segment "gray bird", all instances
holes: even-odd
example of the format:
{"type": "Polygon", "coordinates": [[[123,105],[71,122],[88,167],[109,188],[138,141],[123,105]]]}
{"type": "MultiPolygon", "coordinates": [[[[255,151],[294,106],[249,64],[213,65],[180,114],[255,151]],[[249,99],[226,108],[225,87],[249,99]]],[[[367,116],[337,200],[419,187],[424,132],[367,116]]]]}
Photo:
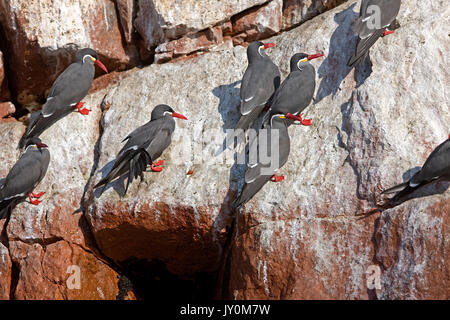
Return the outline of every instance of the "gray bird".
{"type": "Polygon", "coordinates": [[[175,124],[174,117],[187,120],[186,116],[176,113],[169,105],[157,105],[152,112],[150,121],[136,129],[125,138],[122,142],[127,141],[125,145],[120,151],[110,172],[93,187],[96,188],[103,186],[102,193],[108,184],[115,179],[127,173],[128,177],[125,192],[126,193],[131,182],[139,176],[143,180],[143,172],[147,170],[147,165],[151,165],[153,171],[161,171],[163,160],[153,163],[152,162],[161,156],[162,152],[170,145],[172,136],[175,129],[175,124]]]}
{"type": "Polygon", "coordinates": [[[420,171],[414,174],[412,178],[408,181],[383,191],[382,194],[397,193],[391,200],[395,201],[408,195],[424,185],[437,181],[450,181],[450,134],[448,139],[435,148],[429,156],[420,171]]]}
{"type": "Polygon", "coordinates": [[[34,194],[33,191],[46,174],[50,159],[50,154],[48,150],[48,146],[41,142],[40,138],[34,137],[27,141],[27,143],[25,152],[21,155],[19,159],[12,168],[5,179],[0,184],[0,216],[28,196],[30,203],[37,205],[40,203],[39,198],[45,193],[34,194]]]}
{"type": "Polygon", "coordinates": [[[84,103],[80,101],[86,96],[93,82],[95,71],[94,63],[106,72],[108,72],[106,68],[99,60],[95,51],[89,48],[85,48],[78,51],[75,57],[75,61],[61,73],[55,81],[48,95],[46,102],[40,111],[33,113],[30,117],[29,124],[24,134],[19,143],[20,150],[26,145],[28,140],[33,137],[38,137],[48,128],[60,119],[64,117],[76,109],[83,115],[87,115],[90,110],[83,108],[84,103]]]}
{"type": "Polygon", "coordinates": [[[288,133],[288,128],[285,116],[280,114],[272,116],[265,130],[260,130],[257,138],[253,139],[249,148],[249,162],[246,169],[243,188],[238,198],[233,202],[232,207],[238,207],[244,204],[248,201],[270,180],[277,182],[281,181],[285,178],[275,174],[279,168],[283,167],[287,161],[290,151],[290,139],[288,133]],[[272,150],[272,142],[278,146],[278,150],[272,150]],[[267,159],[262,160],[261,155],[267,155],[267,159]],[[267,133],[267,137],[260,137],[267,133]],[[275,130],[278,135],[273,135],[275,130]],[[265,150],[260,150],[263,145],[265,150]],[[278,136],[278,142],[276,139],[278,136]],[[253,155],[253,161],[251,155],[253,155]]]}
{"type": "Polygon", "coordinates": [[[396,19],[400,9],[401,4],[401,0],[362,0],[360,12],[360,17],[355,22],[353,28],[354,32],[358,35],[357,45],[353,55],[348,62],[348,66],[353,66],[354,64],[363,62],[368,54],[369,50],[376,42],[381,37],[394,33],[394,30],[400,27],[400,26],[396,19]]]}
{"type": "Polygon", "coordinates": [[[247,49],[248,65],[243,77],[240,90],[240,100],[241,98],[240,111],[241,117],[235,128],[246,130],[250,128],[252,124],[261,113],[266,106],[273,94],[280,84],[280,73],[277,66],[273,63],[269,56],[265,53],[265,49],[275,46],[273,43],[264,43],[257,41],[251,43],[247,49]]]}
{"type": "Polygon", "coordinates": [[[314,66],[308,62],[325,55],[321,54],[321,53],[310,55],[303,53],[295,53],[290,60],[290,73],[275,93],[273,97],[269,111],[266,115],[264,121],[265,125],[271,117],[276,114],[284,114],[289,120],[287,122],[289,127],[295,120],[299,120],[302,125],[311,125],[311,120],[302,118],[301,112],[310,104],[313,98],[315,90],[315,86],[316,72],[314,66]]]}

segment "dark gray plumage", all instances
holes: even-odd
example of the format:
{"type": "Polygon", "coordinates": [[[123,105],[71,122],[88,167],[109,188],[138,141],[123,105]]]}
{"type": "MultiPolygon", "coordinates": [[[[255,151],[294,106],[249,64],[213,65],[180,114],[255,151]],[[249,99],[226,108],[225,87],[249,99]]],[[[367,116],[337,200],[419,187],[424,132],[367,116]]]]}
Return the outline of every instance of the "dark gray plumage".
{"type": "MultiPolygon", "coordinates": [[[[269,56],[265,53],[265,49],[276,45],[269,43],[265,44],[258,41],[254,41],[248,46],[247,50],[248,66],[243,77],[240,90],[240,97],[241,101],[240,108],[240,118],[234,130],[242,129],[244,131],[250,128],[269,102],[273,94],[280,84],[280,74],[277,66],[272,61],[269,56]]],[[[235,131],[236,135],[240,132],[235,131]]]]}
{"type": "MultiPolygon", "coordinates": [[[[303,53],[296,53],[291,57],[290,64],[290,73],[275,93],[273,97],[270,109],[266,115],[264,121],[265,125],[271,117],[276,114],[281,114],[285,115],[289,114],[297,116],[310,104],[313,98],[315,90],[315,85],[316,71],[312,64],[309,63],[310,60],[323,56],[323,54],[318,54],[310,55],[303,53]]],[[[295,121],[292,119],[287,121],[289,127],[291,124],[295,121]]]]}
{"type": "Polygon", "coordinates": [[[267,149],[262,151],[262,154],[267,155],[268,158],[272,159],[276,156],[278,156],[278,164],[275,168],[271,168],[271,163],[265,163],[258,156],[260,153],[260,147],[259,142],[264,140],[257,138],[253,139],[249,148],[249,152],[252,152],[257,162],[253,164],[249,163],[245,173],[245,182],[239,197],[234,202],[232,206],[237,207],[243,205],[253,197],[273,176],[279,168],[283,167],[286,162],[287,162],[290,151],[290,139],[288,133],[288,129],[285,117],[282,115],[274,115],[271,119],[266,127],[266,131],[259,131],[259,135],[263,132],[267,132],[267,138],[265,141],[267,149]],[[272,155],[271,144],[274,143],[278,144],[278,154],[272,155]],[[278,141],[272,141],[271,137],[276,138],[272,135],[274,130],[278,130],[278,141]],[[262,173],[262,169],[266,170],[268,172],[262,173]],[[255,143],[259,145],[253,146],[251,145],[255,143]]]}
{"type": "Polygon", "coordinates": [[[420,171],[419,171],[408,181],[383,191],[381,194],[398,193],[391,199],[395,201],[408,195],[426,184],[439,180],[450,181],[450,135],[449,138],[433,150],[427,159],[420,171]]]}
{"type": "MultiPolygon", "coordinates": [[[[9,172],[7,176],[0,185],[0,216],[2,216],[4,212],[11,208],[24,199],[29,195],[45,176],[49,164],[50,154],[45,144],[43,144],[39,138],[35,137],[28,140],[25,151],[18,160],[9,172]]],[[[39,200],[35,203],[38,204],[39,200]]]]}
{"type": "MultiPolygon", "coordinates": [[[[28,127],[19,143],[20,150],[26,145],[28,140],[33,137],[38,137],[48,128],[60,119],[72,112],[76,106],[87,94],[94,78],[95,70],[94,64],[96,64],[106,72],[107,71],[103,64],[98,60],[97,53],[92,49],[86,48],[78,51],[75,57],[75,61],[61,73],[55,81],[48,95],[47,100],[40,111],[33,113],[30,117],[28,127]]],[[[80,112],[87,114],[88,110],[79,108],[80,112]]]]}
{"type": "Polygon", "coordinates": [[[125,191],[126,193],[131,182],[139,176],[143,179],[143,172],[146,171],[147,165],[151,165],[153,161],[160,157],[163,151],[170,145],[172,136],[175,129],[175,122],[173,117],[175,117],[187,120],[185,117],[177,113],[170,107],[166,105],[158,105],[153,110],[151,116],[151,120],[142,126],[137,128],[125,138],[122,142],[127,141],[125,145],[120,151],[117,156],[114,164],[110,172],[100,181],[96,184],[94,188],[104,186],[102,192],[111,181],[127,173],[128,173],[128,179],[125,191]]]}
{"type": "Polygon", "coordinates": [[[360,17],[355,22],[353,27],[354,31],[358,36],[357,46],[353,55],[348,62],[348,66],[352,66],[357,63],[360,63],[365,60],[370,48],[375,44],[377,40],[385,34],[385,31],[391,31],[396,29],[400,26],[396,20],[396,18],[400,10],[401,0],[362,0],[360,12],[360,17]],[[378,8],[381,15],[379,19],[379,24],[378,28],[374,27],[376,24],[375,16],[377,11],[373,8],[378,8]]]}

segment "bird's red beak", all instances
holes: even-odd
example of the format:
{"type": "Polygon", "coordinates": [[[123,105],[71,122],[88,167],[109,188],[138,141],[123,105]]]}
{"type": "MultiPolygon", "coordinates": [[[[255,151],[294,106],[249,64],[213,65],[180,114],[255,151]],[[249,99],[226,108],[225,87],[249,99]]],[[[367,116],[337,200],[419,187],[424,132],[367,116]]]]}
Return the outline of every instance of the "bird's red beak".
{"type": "Polygon", "coordinates": [[[307,61],[311,60],[321,57],[322,57],[325,55],[321,53],[316,53],[318,54],[309,55],[307,59],[309,60],[307,61]]]}
{"type": "Polygon", "coordinates": [[[179,118],[185,120],[189,120],[184,116],[175,112],[174,112],[170,115],[173,117],[179,118]]]}
{"type": "Polygon", "coordinates": [[[104,64],[98,59],[96,59],[94,63],[104,71],[107,73],[108,73],[108,71],[104,64]]]}
{"type": "Polygon", "coordinates": [[[45,144],[41,142],[40,142],[35,145],[39,148],[47,148],[49,147],[45,144]]]}
{"type": "Polygon", "coordinates": [[[269,47],[273,47],[277,46],[273,43],[268,43],[264,44],[264,49],[271,48],[269,47]]]}

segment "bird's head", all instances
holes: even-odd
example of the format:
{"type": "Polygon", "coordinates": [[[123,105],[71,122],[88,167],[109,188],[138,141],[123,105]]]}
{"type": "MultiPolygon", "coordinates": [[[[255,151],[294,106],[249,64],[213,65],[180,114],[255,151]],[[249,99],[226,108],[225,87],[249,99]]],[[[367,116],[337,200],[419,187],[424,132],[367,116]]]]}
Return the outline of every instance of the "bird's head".
{"type": "Polygon", "coordinates": [[[107,73],[109,73],[107,69],[104,65],[98,58],[96,51],[90,48],[86,48],[79,50],[76,55],[75,60],[83,64],[88,63],[94,64],[101,68],[101,69],[107,73]]]}
{"type": "Polygon", "coordinates": [[[39,149],[44,148],[48,148],[48,146],[46,144],[42,143],[41,139],[37,137],[34,137],[27,141],[26,148],[28,148],[30,146],[35,147],[39,149]]]}
{"type": "Polygon", "coordinates": [[[324,56],[324,54],[320,53],[309,55],[305,53],[295,53],[291,58],[290,63],[291,71],[298,70],[296,69],[301,70],[303,65],[307,64],[309,61],[320,57],[324,56]]]}
{"type": "Polygon", "coordinates": [[[258,41],[254,41],[248,46],[247,51],[248,60],[251,61],[258,58],[263,57],[267,57],[266,52],[265,54],[264,50],[275,46],[275,44],[273,43],[265,43],[258,41]]]}
{"type": "Polygon", "coordinates": [[[164,104],[160,104],[155,107],[152,112],[151,116],[151,120],[155,120],[159,118],[161,118],[165,116],[169,116],[182,119],[184,120],[188,120],[186,117],[180,114],[175,112],[170,106],[164,104]]]}

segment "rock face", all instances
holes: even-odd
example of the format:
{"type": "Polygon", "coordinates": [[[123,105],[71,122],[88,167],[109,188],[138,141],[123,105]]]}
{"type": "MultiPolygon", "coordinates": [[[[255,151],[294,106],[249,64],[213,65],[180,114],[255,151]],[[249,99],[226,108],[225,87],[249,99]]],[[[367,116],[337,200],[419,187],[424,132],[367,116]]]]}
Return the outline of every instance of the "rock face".
{"type": "MultiPolygon", "coordinates": [[[[165,60],[185,59],[171,64],[156,64],[111,76],[113,84],[98,84],[100,90],[83,99],[92,111],[87,117],[74,113],[61,120],[42,135],[43,141],[49,145],[52,159],[46,176],[36,190],[46,192],[42,205],[19,204],[8,219],[0,219],[0,299],[127,299],[166,296],[251,299],[449,299],[449,182],[436,183],[414,193],[410,200],[391,208],[379,208],[380,191],[410,177],[438,144],[450,134],[450,112],[444,87],[449,78],[444,52],[448,51],[444,0],[430,4],[416,0],[403,4],[399,17],[401,27],[394,35],[382,38],[371,50],[370,61],[352,70],[345,65],[357,41],[350,28],[360,6],[350,1],[287,32],[279,32],[342,1],[298,1],[298,8],[290,1],[273,1],[210,2],[210,7],[232,5],[225,15],[207,20],[197,12],[184,22],[184,11],[178,12],[163,1],[138,1],[139,9],[157,14],[161,37],[152,43],[165,60]],[[267,52],[280,67],[283,78],[288,75],[289,59],[295,52],[324,53],[326,57],[312,62],[317,71],[315,102],[305,110],[305,117],[313,119],[310,127],[290,126],[291,152],[288,163],[279,171],[287,178],[280,183],[269,183],[237,213],[229,207],[242,186],[244,166],[236,163],[231,150],[222,151],[226,130],[234,127],[238,119],[240,81],[247,64],[245,47],[233,45],[280,33],[267,41],[278,44],[267,52]],[[123,178],[111,184],[102,195],[92,186],[109,171],[126,135],[149,120],[152,109],[159,103],[168,104],[187,117],[188,121],[177,119],[172,145],[163,153],[164,167],[162,172],[146,172],[144,180],[134,180],[125,196],[123,178]],[[187,60],[206,40],[210,53],[187,60]]],[[[150,29],[138,29],[145,13],[136,10],[134,1],[116,0],[124,42],[152,41],[150,29]],[[143,39],[137,40],[134,26],[143,39]]],[[[24,129],[23,123],[17,122],[0,123],[0,137],[8,148],[0,148],[0,177],[4,177],[19,155],[15,147],[24,129]]],[[[28,11],[16,10],[18,1],[0,3],[1,11],[7,8],[19,16],[28,11]]],[[[45,41],[37,36],[38,48],[45,41]]],[[[199,4],[187,1],[186,6],[199,4]]]]}
{"type": "Polygon", "coordinates": [[[287,53],[324,51],[326,58],[317,69],[319,81],[314,105],[307,109],[307,117],[312,118],[313,126],[291,128],[291,158],[281,171],[288,178],[279,185],[270,184],[257,194],[239,215],[231,249],[228,291],[229,297],[239,299],[316,299],[417,298],[433,298],[448,299],[449,226],[447,216],[449,200],[448,183],[438,184],[416,194],[417,199],[363,220],[354,219],[355,214],[365,212],[374,206],[380,191],[409,177],[413,168],[421,166],[431,151],[448,136],[450,118],[448,103],[442,88],[448,77],[440,47],[447,37],[442,25],[445,18],[443,1],[430,7],[418,1],[403,4],[399,19],[404,27],[393,36],[380,40],[371,51],[372,74],[367,64],[353,71],[345,66],[355,42],[350,23],[356,16],[354,4],[343,5],[318,17],[289,32],[270,40],[278,44],[271,55],[287,74],[287,53]],[[366,285],[372,270],[380,267],[381,289],[373,291],[366,285]],[[436,34],[427,36],[415,31],[419,29],[436,30],[436,34]],[[437,85],[429,88],[430,74],[437,85]]]}
{"type": "Polygon", "coordinates": [[[19,103],[27,106],[41,102],[54,80],[68,64],[72,62],[73,56],[77,48],[90,47],[95,49],[109,70],[124,70],[130,63],[130,55],[122,44],[122,38],[114,2],[110,0],[102,0],[76,1],[72,0],[56,1],[42,1],[14,0],[12,1],[0,1],[0,22],[3,28],[10,54],[10,68],[14,71],[9,77],[19,103]]]}
{"type": "Polygon", "coordinates": [[[3,57],[3,54],[0,50],[0,102],[1,102],[9,100],[10,96],[9,90],[6,77],[5,72],[3,57]]]}
{"type": "MultiPolygon", "coordinates": [[[[202,52],[214,51],[226,49],[234,45],[246,44],[252,41],[265,38],[302,23],[324,11],[332,8],[347,0],[332,0],[328,1],[318,0],[306,1],[272,0],[270,1],[229,1],[212,2],[217,5],[227,8],[242,8],[243,4],[248,3],[244,11],[226,10],[218,15],[211,14],[211,19],[202,19],[201,28],[195,26],[197,20],[193,19],[189,21],[190,28],[186,29],[185,25],[181,28],[184,32],[188,31],[186,35],[174,40],[169,36],[156,29],[139,32],[146,41],[148,49],[160,39],[167,37],[155,50],[155,62],[160,63],[183,57],[194,56],[202,52]],[[209,20],[209,24],[202,23],[209,20]]],[[[190,5],[184,5],[167,13],[190,11],[190,5]]],[[[213,7],[210,3],[206,3],[206,7],[213,7]]],[[[203,6],[204,2],[199,2],[198,6],[203,6]]],[[[156,19],[163,19],[159,15],[156,19]]],[[[148,12],[156,12],[149,9],[148,12]]],[[[207,13],[215,12],[212,10],[207,13]]]]}
{"type": "MultiPolygon", "coordinates": [[[[20,203],[12,212],[7,225],[3,216],[1,226],[3,238],[2,245],[8,249],[15,273],[11,298],[18,299],[115,299],[120,295],[119,275],[105,263],[101,261],[95,251],[95,245],[91,242],[89,230],[84,219],[81,205],[86,182],[89,177],[94,159],[94,147],[99,133],[98,124],[101,112],[99,107],[102,100],[102,92],[85,99],[87,107],[93,110],[86,118],[75,112],[61,120],[44,133],[41,137],[50,148],[51,160],[46,176],[36,190],[45,192],[42,205],[34,206],[27,202],[20,203]],[[79,276],[79,281],[75,278],[79,276]]],[[[4,165],[1,169],[0,176],[4,177],[19,156],[15,147],[24,130],[23,125],[19,122],[0,124],[1,139],[11,147],[2,149],[0,157],[4,165]]]]}

